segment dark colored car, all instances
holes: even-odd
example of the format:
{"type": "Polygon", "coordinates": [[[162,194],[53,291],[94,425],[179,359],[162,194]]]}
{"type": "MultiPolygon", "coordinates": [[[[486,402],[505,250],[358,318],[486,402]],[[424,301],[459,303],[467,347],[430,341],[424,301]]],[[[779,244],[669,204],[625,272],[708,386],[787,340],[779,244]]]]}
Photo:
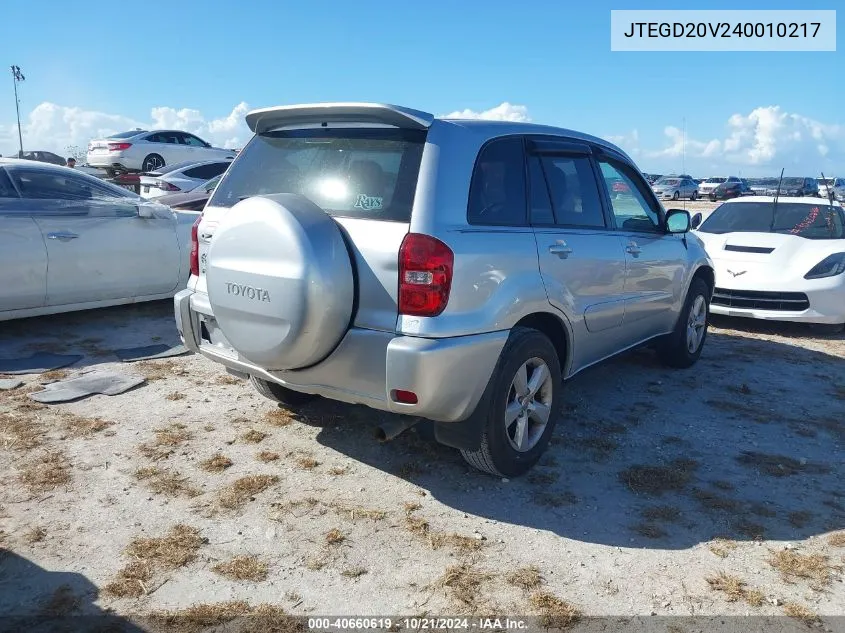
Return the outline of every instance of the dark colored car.
{"type": "Polygon", "coordinates": [[[777,184],[769,188],[766,195],[776,195],[779,189],[779,195],[784,196],[801,197],[810,196],[821,197],[820,194],[817,179],[810,177],[785,177],[777,184]]]}
{"type": "Polygon", "coordinates": [[[46,151],[42,151],[33,151],[15,152],[9,158],[17,158],[58,165],[62,166],[66,166],[66,159],[54,153],[46,151]]]}
{"type": "Polygon", "coordinates": [[[202,211],[207,201],[213,192],[219,181],[222,176],[218,176],[211,179],[204,184],[188,192],[163,195],[154,199],[157,202],[178,210],[202,211]]]}
{"type": "Polygon", "coordinates": [[[746,195],[753,194],[750,187],[745,180],[741,179],[736,181],[727,181],[717,186],[708,196],[711,201],[726,200],[746,195]]]}

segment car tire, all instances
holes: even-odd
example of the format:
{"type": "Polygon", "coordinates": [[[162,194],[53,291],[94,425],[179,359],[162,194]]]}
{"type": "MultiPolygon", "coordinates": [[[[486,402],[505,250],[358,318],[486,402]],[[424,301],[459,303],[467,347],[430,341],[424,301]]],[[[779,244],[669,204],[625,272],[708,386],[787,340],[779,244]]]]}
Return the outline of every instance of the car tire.
{"type": "Polygon", "coordinates": [[[690,199],[692,201],[696,201],[696,200],[698,196],[697,191],[695,191],[691,194],[690,199]]]}
{"type": "Polygon", "coordinates": [[[154,153],[146,156],[143,161],[141,167],[141,172],[150,172],[165,166],[165,162],[162,156],[154,153]]]}
{"type": "Polygon", "coordinates": [[[317,395],[298,392],[287,388],[277,383],[272,382],[250,375],[250,381],[258,393],[267,398],[285,406],[293,407],[306,404],[318,398],[317,395]]]}
{"type": "Polygon", "coordinates": [[[548,445],[555,426],[561,400],[562,376],[557,350],[547,336],[534,329],[519,327],[512,330],[482,399],[473,415],[479,416],[480,442],[477,450],[461,450],[462,456],[473,467],[498,477],[514,477],[524,474],[539,460],[548,445]],[[517,415],[507,424],[508,409],[517,415]],[[520,396],[518,390],[520,382],[527,391],[520,396]],[[518,378],[524,368],[523,381],[518,378]],[[525,444],[523,449],[517,448],[520,443],[525,444]]]}
{"type": "Polygon", "coordinates": [[[672,199],[672,200],[676,201],[679,200],[680,196],[680,192],[676,190],[673,194],[672,199]]]}
{"type": "Polygon", "coordinates": [[[709,195],[709,199],[712,203],[713,202],[717,201],[716,195],[715,194],[711,194],[709,195]]]}
{"type": "Polygon", "coordinates": [[[709,299],[711,295],[711,291],[707,283],[701,278],[694,278],[687,293],[684,305],[673,332],[662,338],[657,348],[660,359],[665,365],[676,368],[687,368],[695,364],[701,354],[706,338],[709,319],[709,299]]]}

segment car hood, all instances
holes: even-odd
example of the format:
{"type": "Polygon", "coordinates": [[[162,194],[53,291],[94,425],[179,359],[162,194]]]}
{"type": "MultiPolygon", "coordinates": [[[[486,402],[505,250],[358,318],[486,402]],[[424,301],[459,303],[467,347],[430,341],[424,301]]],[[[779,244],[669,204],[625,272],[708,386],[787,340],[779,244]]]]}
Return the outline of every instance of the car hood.
{"type": "Polygon", "coordinates": [[[717,286],[722,287],[751,289],[758,288],[763,289],[781,284],[786,286],[804,283],[803,276],[827,256],[839,252],[845,252],[845,239],[825,240],[813,240],[789,234],[769,233],[737,233],[715,234],[696,231],[715,266],[717,286]]]}

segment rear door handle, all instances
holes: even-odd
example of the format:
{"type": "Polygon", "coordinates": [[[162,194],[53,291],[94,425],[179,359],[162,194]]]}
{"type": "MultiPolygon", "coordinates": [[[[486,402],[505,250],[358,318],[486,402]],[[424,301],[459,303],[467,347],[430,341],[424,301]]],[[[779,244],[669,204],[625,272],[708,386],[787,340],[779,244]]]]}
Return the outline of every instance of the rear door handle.
{"type": "Polygon", "coordinates": [[[641,250],[636,242],[632,241],[627,245],[626,252],[636,257],[641,253],[641,250]]]}
{"type": "Polygon", "coordinates": [[[48,239],[54,240],[67,241],[78,238],[80,235],[70,232],[52,232],[47,235],[48,239]]]}
{"type": "Polygon", "coordinates": [[[565,242],[560,241],[556,243],[549,246],[549,253],[557,256],[562,259],[566,259],[573,252],[572,248],[567,246],[565,242]]]}

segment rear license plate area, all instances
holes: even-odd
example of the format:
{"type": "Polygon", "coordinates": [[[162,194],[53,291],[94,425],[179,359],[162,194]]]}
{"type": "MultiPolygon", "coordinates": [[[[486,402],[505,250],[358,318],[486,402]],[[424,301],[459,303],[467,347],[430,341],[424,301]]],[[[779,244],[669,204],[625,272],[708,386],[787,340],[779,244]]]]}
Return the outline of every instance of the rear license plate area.
{"type": "Polygon", "coordinates": [[[214,353],[223,354],[237,360],[237,354],[223,334],[214,318],[201,315],[199,319],[200,343],[200,347],[213,348],[214,353]]]}

